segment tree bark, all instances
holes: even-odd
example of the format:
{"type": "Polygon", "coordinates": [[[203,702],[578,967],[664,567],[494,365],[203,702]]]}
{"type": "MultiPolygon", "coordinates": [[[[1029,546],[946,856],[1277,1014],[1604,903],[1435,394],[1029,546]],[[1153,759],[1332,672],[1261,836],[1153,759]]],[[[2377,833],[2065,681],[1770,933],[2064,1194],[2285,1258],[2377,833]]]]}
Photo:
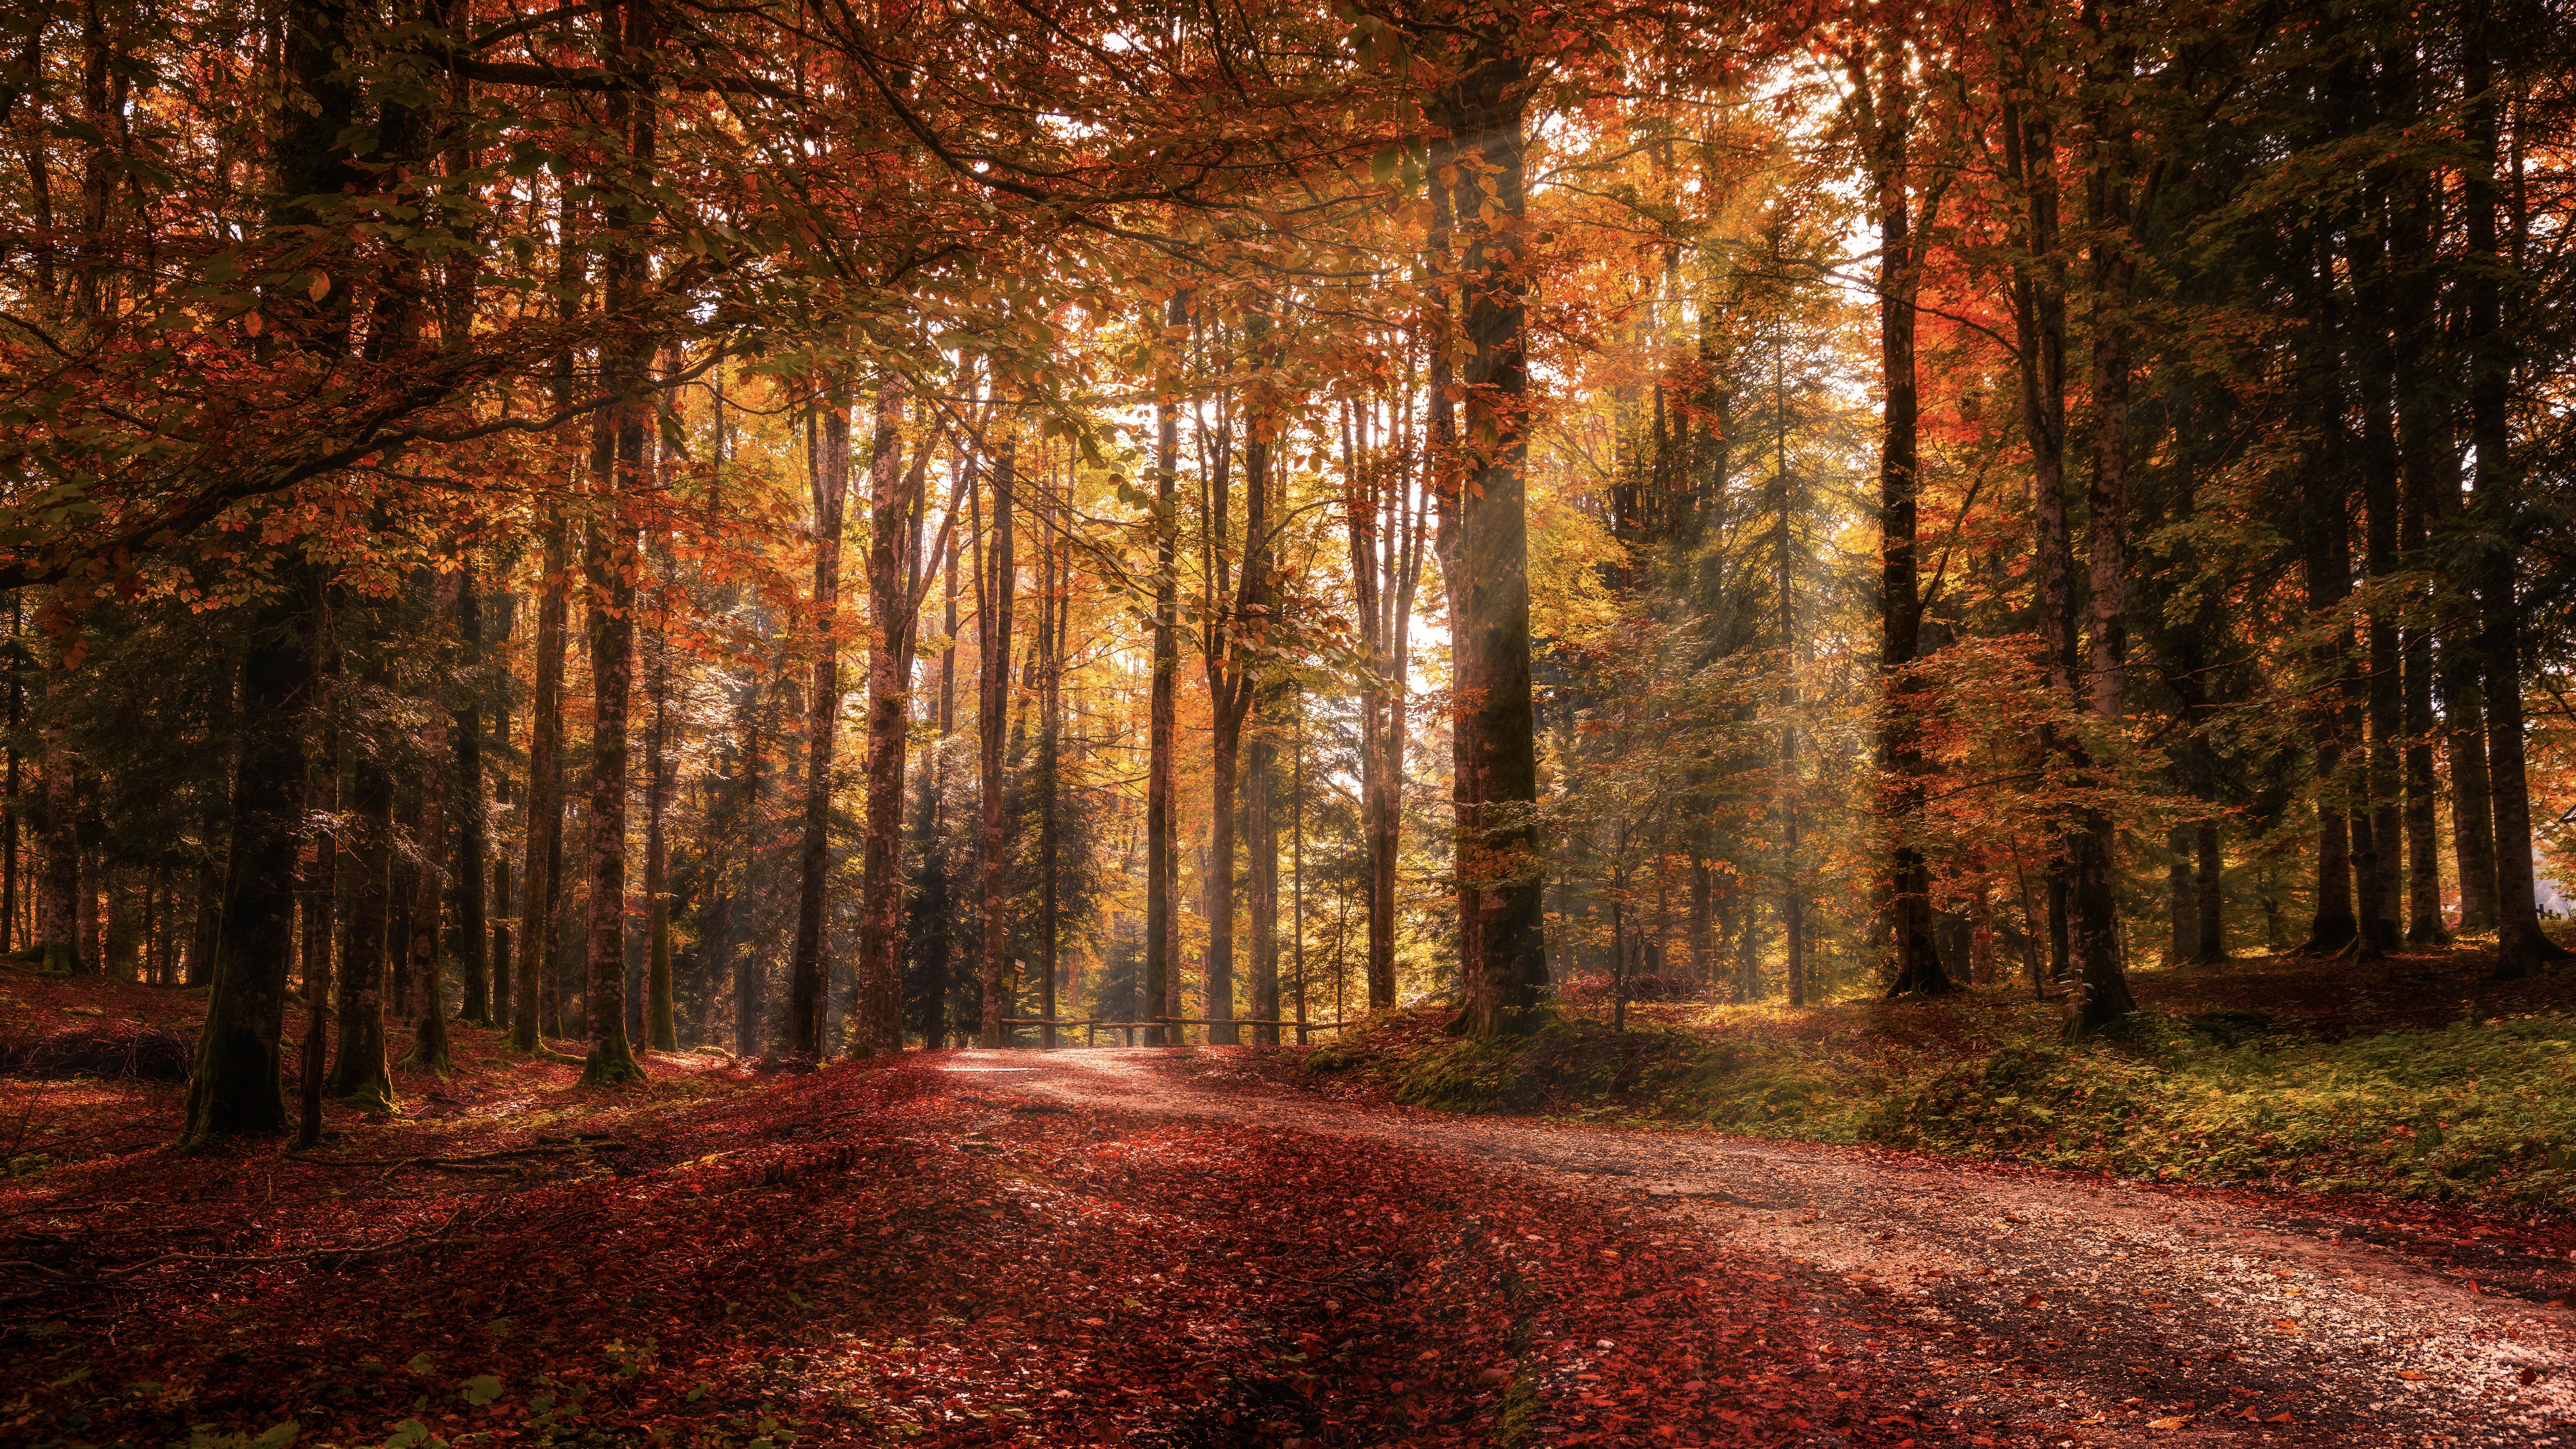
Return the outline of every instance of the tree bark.
{"type": "MultiPolygon", "coordinates": [[[[1046,501],[1040,547],[1041,583],[1038,648],[1040,662],[1039,701],[1040,722],[1035,784],[1039,814],[1039,891],[1037,924],[1040,978],[1040,1018],[1052,1022],[1058,1015],[1061,875],[1059,856],[1062,844],[1060,789],[1062,722],[1063,613],[1066,604],[1064,548],[1054,533],[1057,520],[1055,501],[1046,501]]],[[[1041,1046],[1052,1051],[1058,1044],[1053,1025],[1041,1028],[1041,1046]]]]}
{"type": "Polygon", "coordinates": [[[324,1080],[327,1074],[327,1017],[332,991],[339,843],[341,699],[338,618],[343,608],[338,585],[320,591],[312,646],[320,673],[313,690],[320,721],[316,758],[309,762],[305,806],[308,817],[333,822],[313,831],[310,862],[304,868],[301,960],[307,1017],[299,1068],[300,1112],[294,1147],[307,1150],[321,1141],[324,1080]]]}
{"type": "MultiPolygon", "coordinates": [[[[2015,56],[2014,80],[2003,101],[2003,135],[2008,175],[2021,195],[2013,221],[2018,256],[2011,288],[2021,420],[2032,469],[2036,625],[2053,696],[2074,703],[2076,661],[2072,551],[2065,487],[2068,275],[2059,237],[2061,204],[2052,104],[2031,67],[2015,56]]],[[[2071,972],[2068,901],[2073,853],[2071,831],[2051,851],[2044,874],[2050,980],[2064,983],[2071,972]]],[[[2037,747],[2043,759],[2075,771],[2089,764],[2081,740],[2054,724],[2044,726],[2037,747]]],[[[2019,8],[2013,0],[1999,6],[2008,22],[2019,8]]]]}
{"type": "Polygon", "coordinates": [[[1451,586],[1463,606],[1453,615],[1458,887],[1465,1034],[1486,1040],[1516,1034],[1531,1024],[1548,984],[1535,808],[1536,760],[1531,688],[1530,617],[1524,470],[1528,448],[1525,325],[1529,280],[1523,250],[1526,66],[1509,31],[1497,26],[1474,33],[1454,77],[1431,97],[1430,120],[1470,164],[1451,168],[1449,215],[1466,242],[1459,266],[1464,354],[1457,379],[1466,396],[1455,490],[1442,501],[1455,518],[1456,571],[1451,586]]]}
{"type": "MultiPolygon", "coordinates": [[[[390,1113],[397,1109],[387,1064],[383,993],[387,964],[387,941],[396,786],[381,722],[371,722],[359,734],[353,769],[349,829],[353,837],[347,925],[342,951],[338,1047],[328,1091],[367,1113],[390,1113]]],[[[360,683],[361,699],[378,699],[391,681],[381,604],[367,608],[370,625],[360,683]]]]}
{"type": "MultiPolygon", "coordinates": [[[[2132,319],[2128,315],[2135,272],[2131,144],[2123,139],[2103,142],[2088,181],[2088,210],[2096,235],[2090,249],[2093,421],[2093,465],[2088,490],[2090,517],[2088,552],[2091,649],[2086,692],[2086,710],[2106,730],[2121,718],[2125,701],[2132,319]]],[[[2071,851],[2069,967],[2073,977],[2066,1029],[2077,1037],[2121,1024],[2136,1008],[2122,965],[2117,918],[2117,824],[2107,809],[2080,811],[2071,851]]],[[[2126,136],[2129,122],[2121,109],[2132,68],[2126,41],[2114,41],[2103,75],[2093,78],[2092,128],[2096,137],[2126,136]]]]}
{"type": "Polygon", "coordinates": [[[2472,261],[2465,286],[2470,346],[2469,413],[2477,464],[2475,506],[2481,544],[2476,579],[2495,843],[2496,977],[2513,980],[2536,973],[2544,963],[2571,954],[2544,934],[2538,918],[2521,680],[2521,616],[2516,584],[2523,521],[2519,462],[2513,454],[2509,412],[2515,356],[2503,316],[2502,273],[2518,272],[2520,261],[2500,241],[2497,212],[2502,202],[2497,181],[2500,111],[2494,69],[2496,17],[2490,0],[2480,0],[2468,18],[2462,63],[2469,159],[2463,170],[2467,249],[2472,261]]]}
{"type": "Polygon", "coordinates": [[[647,801],[645,889],[649,938],[646,980],[645,1045],[650,1050],[672,1051],[678,1048],[675,995],[668,848],[666,822],[676,766],[670,749],[673,725],[670,707],[671,648],[667,630],[668,606],[660,592],[669,588],[667,534],[658,534],[653,553],[657,594],[653,607],[653,625],[645,640],[646,688],[651,717],[647,730],[647,801]]]}
{"type": "MultiPolygon", "coordinates": [[[[902,465],[900,428],[908,389],[903,375],[889,371],[880,383],[870,457],[871,533],[867,570],[870,605],[866,789],[857,1024],[853,1052],[900,1051],[902,1044],[903,923],[905,906],[902,870],[903,790],[920,610],[932,575],[948,580],[948,630],[954,632],[954,575],[942,567],[954,535],[958,500],[952,497],[934,556],[925,562],[922,542],[927,467],[937,446],[935,439],[922,440],[908,469],[902,465]]],[[[931,829],[937,829],[938,796],[934,785],[926,803],[931,829]]],[[[946,959],[943,951],[937,988],[944,1018],[946,959]]],[[[953,638],[941,663],[943,692],[953,656],[953,638]]],[[[928,858],[930,836],[923,836],[925,872],[940,868],[928,858]]],[[[971,470],[960,466],[961,486],[971,486],[971,470]]]]}
{"type": "Polygon", "coordinates": [[[1925,789],[1916,698],[1922,692],[1913,677],[1922,625],[1917,536],[1919,469],[1916,306],[1925,244],[1914,237],[1937,207],[1937,191],[1923,201],[1919,218],[1908,192],[1912,117],[1904,42],[1893,30],[1875,39],[1881,55],[1874,75],[1865,51],[1851,60],[1853,91],[1867,132],[1870,177],[1880,235],[1879,312],[1883,401],[1880,475],[1882,702],[1878,745],[1890,952],[1888,997],[1937,996],[1959,989],[1941,962],[1932,928],[1931,873],[1919,836],[1925,789]]]}
{"type": "Polygon", "coordinates": [[[227,1134],[277,1132],[287,1127],[280,1045],[285,997],[295,948],[295,901],[308,765],[304,736],[315,670],[308,615],[320,580],[301,568],[289,571],[288,593],[260,607],[242,674],[242,699],[251,721],[236,758],[232,795],[233,840],[225,886],[225,932],[188,1089],[183,1145],[200,1145],[227,1134]]]}
{"type": "Polygon", "coordinates": [[[821,403],[820,449],[813,468],[815,657],[807,706],[805,796],[799,858],[799,899],[791,971],[788,1049],[791,1055],[815,1060],[824,1056],[823,1021],[828,994],[826,895],[828,884],[831,783],[841,697],[837,633],[840,560],[850,459],[849,399],[835,392],[821,403]]]}
{"type": "MultiPolygon", "coordinates": [[[[1148,728],[1147,837],[1144,990],[1148,1016],[1160,1017],[1176,962],[1173,886],[1177,878],[1172,814],[1178,660],[1177,624],[1178,434],[1177,379],[1167,375],[1157,381],[1157,419],[1155,528],[1157,549],[1148,728]]],[[[1188,293],[1176,290],[1166,307],[1167,329],[1181,329],[1188,325],[1188,293]]],[[[1158,1025],[1145,1030],[1145,1045],[1165,1045],[1165,1029],[1158,1025]]]]}
{"type": "Polygon", "coordinates": [[[453,713],[451,727],[455,753],[456,837],[454,860],[457,917],[456,939],[463,972],[463,999],[458,1019],[478,1025],[492,1024],[485,885],[486,845],[482,751],[482,707],[486,664],[478,580],[470,565],[460,575],[457,602],[458,642],[464,658],[466,679],[461,703],[453,713]]]}
{"type": "MultiPolygon", "coordinates": [[[[446,830],[445,787],[451,766],[449,718],[432,709],[417,736],[421,754],[412,842],[414,867],[408,979],[414,1040],[405,1066],[443,1076],[452,1067],[446,1025],[442,963],[442,910],[446,830]]],[[[433,632],[442,628],[451,602],[449,591],[463,592],[455,576],[438,578],[428,590],[426,621],[433,632]]],[[[430,652],[435,665],[444,666],[451,658],[443,643],[430,652]]],[[[444,667],[435,669],[431,689],[439,688],[444,667]]]]}
{"type": "Polygon", "coordinates": [[[2404,946],[2402,803],[2400,775],[2402,692],[2396,589],[2400,471],[2394,419],[2394,384],[2382,238],[2371,236],[2349,241],[2358,345],[2359,397],[2363,417],[2361,481],[2365,509],[2364,564],[2369,583],[2364,696],[2369,742],[2361,778],[2371,846],[2367,860],[2358,861],[2358,923],[2368,955],[2386,955],[2404,946]]]}
{"type": "Polygon", "coordinates": [[[2315,698],[2311,708],[2318,839],[2315,861],[2314,914],[2304,953],[2331,955],[2353,947],[2361,933],[2354,903],[2345,755],[2350,736],[2346,602],[2349,594],[2350,546],[2346,512],[2348,486],[2341,423],[2341,389],[2332,357],[2339,344],[2331,327],[2332,307],[2325,307],[2318,348],[2329,360],[2311,368],[2323,393],[2312,405],[2325,421],[2325,441],[2305,476],[2302,512],[2302,553],[2306,607],[2323,635],[2311,651],[2315,698]]]}
{"type": "MultiPolygon", "coordinates": [[[[2397,439],[2401,483],[2399,551],[2406,566],[2421,571],[2432,521],[2441,516],[2444,475],[2435,460],[2450,446],[2441,387],[2434,371],[2437,294],[2430,264],[2432,215],[2429,177],[2417,172],[2400,185],[2391,239],[2397,439]]],[[[2437,630],[2425,621],[2438,597],[2428,583],[2409,589],[2416,617],[2402,631],[2405,822],[2408,849],[2407,938],[2411,944],[2439,944],[2451,938],[2442,913],[2437,825],[2439,787],[2435,771],[2434,644],[2437,630]]]]}
{"type": "Polygon", "coordinates": [[[1005,1045],[1003,1022],[1010,1003],[1011,974],[1009,961],[1007,795],[1005,750],[1011,688],[1012,614],[1016,582],[1012,529],[1016,439],[1006,416],[992,424],[1003,430],[990,467],[991,512],[985,546],[979,551],[976,585],[979,643],[980,849],[979,906],[982,918],[980,977],[982,992],[979,1044],[988,1049],[1005,1045]]]}
{"type": "Polygon", "coordinates": [[[562,698],[567,640],[570,557],[566,522],[558,512],[547,519],[541,557],[527,779],[517,983],[510,1046],[529,1053],[543,1050],[545,1031],[556,1027],[551,1009],[553,919],[561,889],[554,868],[559,859],[562,827],[562,698]]]}

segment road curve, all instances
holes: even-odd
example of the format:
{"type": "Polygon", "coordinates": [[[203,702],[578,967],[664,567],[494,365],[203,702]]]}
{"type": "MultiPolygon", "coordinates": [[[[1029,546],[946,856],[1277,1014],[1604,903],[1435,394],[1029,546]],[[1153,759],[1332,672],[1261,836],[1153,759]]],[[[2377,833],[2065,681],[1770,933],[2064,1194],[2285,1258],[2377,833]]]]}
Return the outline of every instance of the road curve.
{"type": "Polygon", "coordinates": [[[2435,1245],[2258,1199],[1701,1133],[1648,1132],[1396,1109],[1296,1080],[1276,1062],[1242,1049],[956,1052],[942,1065],[1001,1095],[1401,1144],[1613,1199],[1650,1201],[1703,1233],[1743,1273],[1776,1275],[1801,1289],[1819,1337],[1908,1411],[1925,1442],[2068,1447],[2160,1443],[2507,1445],[2576,1444],[2576,1314],[2553,1305],[2576,1294],[2576,1269],[2567,1260],[2450,1238],[2435,1245]]]}

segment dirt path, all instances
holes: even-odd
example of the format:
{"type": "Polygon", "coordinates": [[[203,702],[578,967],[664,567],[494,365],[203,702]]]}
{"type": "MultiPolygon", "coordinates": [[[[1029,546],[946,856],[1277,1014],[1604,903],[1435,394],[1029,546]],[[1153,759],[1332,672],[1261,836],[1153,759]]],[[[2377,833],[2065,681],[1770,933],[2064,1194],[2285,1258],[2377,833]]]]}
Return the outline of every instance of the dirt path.
{"type": "Polygon", "coordinates": [[[1334,1098],[1291,1082],[1248,1054],[1222,1050],[959,1053],[948,1066],[1006,1094],[1303,1132],[1399,1142],[1632,1202],[1643,1196],[1703,1230],[1748,1273],[1777,1274],[1805,1292],[1820,1334],[1912,1408],[1927,1442],[2064,1446],[2151,1443],[2546,1445],[2576,1440],[2576,1314],[2551,1305],[2576,1293],[2576,1266],[2473,1243],[2364,1232],[2360,1223],[2157,1189],[1702,1134],[1662,1134],[1417,1112],[1334,1098]]]}

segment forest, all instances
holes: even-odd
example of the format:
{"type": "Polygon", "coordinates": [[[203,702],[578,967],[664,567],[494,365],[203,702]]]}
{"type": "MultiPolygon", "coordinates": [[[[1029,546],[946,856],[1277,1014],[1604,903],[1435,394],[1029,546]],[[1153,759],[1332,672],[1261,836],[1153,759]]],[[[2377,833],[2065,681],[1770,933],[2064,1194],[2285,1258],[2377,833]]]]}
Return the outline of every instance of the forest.
{"type": "Polygon", "coordinates": [[[14,0],[0,9],[0,1158],[1,1438],[45,1445],[1039,1443],[2132,1444],[2188,1430],[2273,1443],[2545,1443],[2576,1416],[2576,984],[2560,922],[2576,886],[2576,23],[2560,0],[1772,0],[1201,0],[14,0]]]}

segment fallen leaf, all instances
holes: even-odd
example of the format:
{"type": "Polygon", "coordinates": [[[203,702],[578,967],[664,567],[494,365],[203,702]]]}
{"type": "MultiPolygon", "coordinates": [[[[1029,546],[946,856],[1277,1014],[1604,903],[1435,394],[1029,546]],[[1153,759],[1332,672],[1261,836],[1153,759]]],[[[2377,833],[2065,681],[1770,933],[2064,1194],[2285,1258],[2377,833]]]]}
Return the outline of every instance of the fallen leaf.
{"type": "Polygon", "coordinates": [[[2396,1375],[2401,1380],[2418,1381],[2427,1379],[2431,1376],[2427,1372],[2412,1370],[2399,1370],[2396,1375]]]}
{"type": "Polygon", "coordinates": [[[2186,1417],[2167,1417],[2148,1421],[2146,1426],[2151,1429],[2166,1430],[2184,1427],[2191,1421],[2186,1417]]]}

